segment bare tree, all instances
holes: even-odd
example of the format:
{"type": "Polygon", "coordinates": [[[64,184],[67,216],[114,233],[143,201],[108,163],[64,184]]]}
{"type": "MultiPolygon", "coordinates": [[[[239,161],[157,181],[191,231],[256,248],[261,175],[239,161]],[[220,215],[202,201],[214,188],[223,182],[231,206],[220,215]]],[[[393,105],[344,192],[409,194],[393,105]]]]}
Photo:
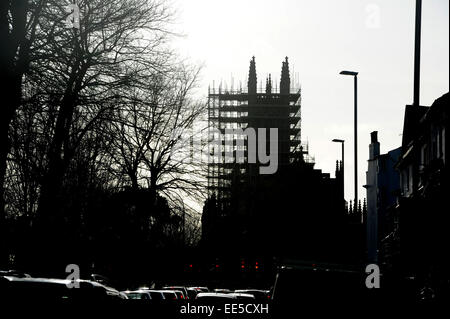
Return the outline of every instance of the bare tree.
{"type": "Polygon", "coordinates": [[[111,194],[129,187],[134,190],[149,190],[149,200],[157,201],[162,195],[169,202],[171,214],[155,217],[162,219],[157,221],[147,218],[144,223],[156,223],[168,238],[183,235],[183,242],[195,242],[199,219],[194,208],[203,197],[206,180],[202,163],[195,159],[195,153],[202,151],[191,142],[195,135],[194,124],[203,114],[205,107],[192,99],[192,92],[196,85],[199,69],[180,62],[170,49],[167,41],[171,33],[168,29],[172,13],[162,0],[146,0],[78,1],[81,16],[79,28],[66,28],[65,23],[67,16],[65,2],[48,0],[39,9],[39,19],[34,19],[34,33],[28,54],[26,72],[21,75],[20,97],[9,122],[9,153],[5,166],[7,209],[13,215],[33,216],[39,231],[53,241],[52,230],[65,231],[58,226],[69,224],[76,218],[81,225],[82,213],[93,210],[85,208],[92,190],[111,194]]]}
{"type": "Polygon", "coordinates": [[[195,102],[191,99],[191,94],[196,82],[199,69],[182,66],[163,73],[154,74],[146,87],[135,91],[131,98],[122,102],[116,112],[115,120],[109,124],[110,147],[108,149],[109,154],[114,161],[112,166],[118,179],[135,190],[140,187],[144,187],[150,190],[151,198],[156,200],[156,194],[160,194],[167,198],[172,208],[176,208],[184,217],[186,213],[194,214],[193,204],[203,199],[206,179],[204,165],[196,155],[201,151],[202,143],[193,144],[193,139],[200,140],[195,132],[194,127],[204,114],[205,108],[203,104],[195,102]]]}
{"type": "Polygon", "coordinates": [[[62,217],[55,211],[59,208],[58,196],[66,170],[86,135],[101,121],[109,120],[116,100],[127,95],[130,88],[139,86],[149,69],[163,69],[171,53],[165,46],[167,32],[163,29],[170,18],[170,12],[162,2],[146,0],[119,0],[107,1],[92,0],[79,2],[80,12],[80,28],[66,29],[64,23],[67,14],[63,5],[56,2],[44,9],[42,15],[46,18],[40,19],[39,26],[42,33],[36,44],[38,48],[33,56],[35,60],[30,78],[43,92],[56,115],[52,124],[53,134],[49,143],[47,171],[42,181],[38,214],[46,222],[62,217]]]}
{"type": "MultiPolygon", "coordinates": [[[[3,47],[0,51],[0,81],[2,84],[0,87],[0,94],[2,97],[2,101],[0,121],[0,237],[6,232],[3,230],[5,219],[4,185],[7,166],[7,155],[11,145],[8,134],[9,128],[14,116],[21,103],[23,78],[29,67],[30,61],[30,56],[37,31],[37,26],[41,12],[44,7],[45,1],[20,0],[8,0],[0,2],[0,43],[3,47]]],[[[4,261],[5,256],[4,251],[4,238],[0,238],[0,262],[4,261]]]]}

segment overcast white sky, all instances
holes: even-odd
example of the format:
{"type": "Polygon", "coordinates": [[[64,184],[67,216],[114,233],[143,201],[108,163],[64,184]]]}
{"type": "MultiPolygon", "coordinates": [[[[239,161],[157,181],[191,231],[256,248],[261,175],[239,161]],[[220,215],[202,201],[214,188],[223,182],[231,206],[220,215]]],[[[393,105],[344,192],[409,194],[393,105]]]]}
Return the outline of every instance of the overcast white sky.
{"type": "MultiPolygon", "coordinates": [[[[278,80],[284,56],[289,56],[291,75],[295,72],[302,87],[302,139],[309,142],[311,155],[315,156],[317,168],[334,175],[335,161],[340,158],[340,145],[330,142],[334,138],[346,139],[346,198],[350,200],[353,196],[353,84],[351,77],[339,76],[339,72],[345,69],[359,72],[359,174],[360,198],[365,197],[364,185],[371,131],[378,130],[382,153],[400,146],[405,104],[412,104],[415,0],[226,0],[173,0],[178,12],[176,29],[187,36],[174,40],[181,55],[189,58],[192,62],[203,64],[200,93],[206,99],[208,85],[221,80],[231,82],[231,77],[246,84],[250,58],[255,55],[258,79],[264,81],[268,73],[278,80]]],[[[449,0],[423,0],[421,105],[429,105],[437,98],[449,91],[449,0]]]]}

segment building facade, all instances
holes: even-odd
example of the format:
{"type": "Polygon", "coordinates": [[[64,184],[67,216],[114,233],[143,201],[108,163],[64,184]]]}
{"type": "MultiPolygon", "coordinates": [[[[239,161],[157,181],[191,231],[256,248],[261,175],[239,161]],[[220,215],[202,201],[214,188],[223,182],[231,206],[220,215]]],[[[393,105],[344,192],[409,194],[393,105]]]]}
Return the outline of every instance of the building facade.
{"type": "Polygon", "coordinates": [[[400,173],[401,192],[396,212],[399,223],[397,241],[397,258],[392,261],[410,275],[416,277],[422,286],[432,287],[437,295],[446,289],[448,297],[450,278],[447,271],[450,267],[448,254],[450,250],[449,246],[450,238],[448,230],[450,206],[449,145],[449,92],[434,101],[431,107],[413,106],[407,106],[405,112],[402,147],[402,153],[396,166],[400,173]]]}
{"type": "Polygon", "coordinates": [[[366,222],[368,261],[370,263],[378,263],[378,251],[380,247],[380,243],[389,233],[391,229],[389,221],[388,211],[396,205],[400,187],[400,181],[399,174],[395,167],[401,153],[401,147],[393,150],[385,154],[380,154],[380,144],[378,140],[378,131],[371,132],[371,143],[369,146],[369,152],[368,169],[366,173],[366,184],[365,186],[367,194],[367,215],[366,222]]]}

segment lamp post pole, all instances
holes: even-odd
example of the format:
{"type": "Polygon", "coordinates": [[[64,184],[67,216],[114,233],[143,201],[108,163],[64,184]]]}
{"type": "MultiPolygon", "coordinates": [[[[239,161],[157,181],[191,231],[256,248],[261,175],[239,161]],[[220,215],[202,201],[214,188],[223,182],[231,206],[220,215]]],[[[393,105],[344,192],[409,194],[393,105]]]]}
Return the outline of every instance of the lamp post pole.
{"type": "MultiPolygon", "coordinates": [[[[358,204],[358,145],[357,122],[357,78],[358,72],[348,71],[341,71],[340,74],[343,75],[349,75],[354,77],[354,208],[357,212],[358,204]]],[[[361,222],[363,222],[363,217],[361,213],[361,222]]]]}
{"type": "MultiPolygon", "coordinates": [[[[354,189],[355,195],[355,211],[357,211],[358,199],[358,144],[357,123],[357,75],[355,75],[354,78],[354,163],[355,161],[354,167],[355,191],[354,189]]],[[[363,216],[361,213],[361,222],[363,222],[363,216]]]]}

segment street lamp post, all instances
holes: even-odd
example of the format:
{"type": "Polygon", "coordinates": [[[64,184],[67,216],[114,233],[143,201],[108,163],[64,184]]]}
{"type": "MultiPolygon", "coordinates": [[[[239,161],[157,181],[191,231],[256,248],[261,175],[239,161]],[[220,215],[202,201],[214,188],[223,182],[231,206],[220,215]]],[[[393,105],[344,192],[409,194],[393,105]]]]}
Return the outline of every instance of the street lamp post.
{"type": "Polygon", "coordinates": [[[342,147],[342,161],[341,159],[342,165],[343,170],[344,168],[344,145],[345,141],[341,139],[333,139],[332,142],[339,143],[341,143],[342,147]]]}
{"type": "MultiPolygon", "coordinates": [[[[342,75],[346,75],[353,76],[354,78],[354,178],[355,182],[354,189],[354,201],[355,209],[357,209],[358,201],[358,171],[357,142],[357,78],[358,72],[350,71],[341,71],[340,74],[342,75]]],[[[361,222],[363,222],[363,217],[361,214],[361,222]]]]}

